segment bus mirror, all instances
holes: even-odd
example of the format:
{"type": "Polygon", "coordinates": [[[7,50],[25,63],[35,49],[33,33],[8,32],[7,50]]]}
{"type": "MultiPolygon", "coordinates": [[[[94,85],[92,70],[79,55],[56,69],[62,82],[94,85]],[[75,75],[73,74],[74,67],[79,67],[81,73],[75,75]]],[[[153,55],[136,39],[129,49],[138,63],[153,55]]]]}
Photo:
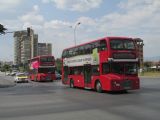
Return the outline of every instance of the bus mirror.
{"type": "Polygon", "coordinates": [[[108,58],[108,63],[112,63],[113,62],[113,58],[108,58]]]}

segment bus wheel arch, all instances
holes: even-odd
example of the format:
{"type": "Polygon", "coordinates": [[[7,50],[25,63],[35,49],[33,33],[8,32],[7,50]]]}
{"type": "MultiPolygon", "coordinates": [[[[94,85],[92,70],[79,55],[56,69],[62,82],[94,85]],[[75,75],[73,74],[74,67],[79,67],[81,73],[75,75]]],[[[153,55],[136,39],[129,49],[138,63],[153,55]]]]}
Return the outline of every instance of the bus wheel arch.
{"type": "Polygon", "coordinates": [[[74,83],[73,79],[70,79],[70,88],[74,88],[74,83]]]}
{"type": "Polygon", "coordinates": [[[102,93],[103,92],[102,85],[99,79],[98,78],[95,82],[94,88],[97,92],[102,93]]]}

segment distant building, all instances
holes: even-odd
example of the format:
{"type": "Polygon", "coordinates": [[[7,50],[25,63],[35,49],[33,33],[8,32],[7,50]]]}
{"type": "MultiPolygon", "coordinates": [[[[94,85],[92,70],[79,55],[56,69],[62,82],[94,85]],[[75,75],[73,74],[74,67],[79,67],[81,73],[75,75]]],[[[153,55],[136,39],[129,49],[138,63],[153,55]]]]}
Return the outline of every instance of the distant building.
{"type": "Polygon", "coordinates": [[[30,44],[34,46],[32,46],[33,50],[31,56],[31,58],[36,57],[38,54],[38,34],[34,34],[34,37],[32,42],[34,43],[30,44]]]}
{"type": "Polygon", "coordinates": [[[52,55],[52,44],[50,43],[38,43],[38,53],[39,57],[41,55],[52,55]]]}
{"type": "Polygon", "coordinates": [[[42,55],[52,55],[52,44],[48,43],[38,43],[38,35],[33,33],[35,32],[32,29],[28,28],[27,29],[27,30],[18,31],[14,32],[14,64],[17,65],[22,64],[20,63],[25,63],[30,59],[37,56],[42,55]]]}
{"type": "Polygon", "coordinates": [[[13,61],[0,61],[0,66],[7,65],[13,66],[11,65],[13,65],[13,61]]]}
{"type": "Polygon", "coordinates": [[[143,48],[144,44],[142,39],[138,38],[134,38],[134,40],[136,44],[137,53],[139,61],[139,64],[140,68],[144,69],[143,68],[143,63],[144,59],[143,52],[143,48]]]}
{"type": "Polygon", "coordinates": [[[30,58],[37,56],[37,51],[38,53],[37,49],[38,43],[38,35],[33,33],[35,32],[31,29],[27,28],[27,30],[18,31],[14,32],[14,64],[17,64],[26,63],[28,59],[32,59],[30,58]]]}

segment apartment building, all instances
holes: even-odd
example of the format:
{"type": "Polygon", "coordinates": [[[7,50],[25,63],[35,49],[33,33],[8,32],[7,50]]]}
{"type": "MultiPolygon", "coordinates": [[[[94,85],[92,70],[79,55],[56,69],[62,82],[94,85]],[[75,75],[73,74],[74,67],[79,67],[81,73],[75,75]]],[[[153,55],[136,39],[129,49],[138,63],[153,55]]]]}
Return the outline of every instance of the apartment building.
{"type": "Polygon", "coordinates": [[[41,55],[52,55],[52,44],[50,43],[38,43],[38,53],[39,57],[41,55]]]}
{"type": "Polygon", "coordinates": [[[14,32],[14,64],[18,65],[19,64],[23,63],[27,63],[28,60],[34,57],[42,55],[52,55],[52,44],[50,43],[38,43],[38,35],[33,33],[35,32],[32,29],[28,28],[27,29],[27,30],[18,31],[14,32]]]}
{"type": "Polygon", "coordinates": [[[14,32],[14,64],[26,63],[28,59],[32,58],[33,57],[37,56],[38,50],[37,52],[38,40],[38,35],[33,33],[35,32],[31,29],[30,28],[28,32],[28,27],[27,30],[18,31],[14,32]]]}

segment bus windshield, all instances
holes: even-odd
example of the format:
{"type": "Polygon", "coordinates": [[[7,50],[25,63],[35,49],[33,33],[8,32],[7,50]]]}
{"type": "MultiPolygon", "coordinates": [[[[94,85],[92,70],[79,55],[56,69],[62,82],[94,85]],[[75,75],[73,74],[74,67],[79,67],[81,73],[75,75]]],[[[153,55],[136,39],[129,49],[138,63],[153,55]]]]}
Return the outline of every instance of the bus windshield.
{"type": "Polygon", "coordinates": [[[138,74],[137,68],[137,64],[133,63],[127,63],[129,64],[125,64],[125,74],[129,75],[138,74]]]}
{"type": "Polygon", "coordinates": [[[135,63],[112,63],[112,72],[115,73],[120,74],[133,75],[137,74],[137,64],[135,63]]]}
{"type": "Polygon", "coordinates": [[[51,57],[43,57],[39,59],[41,60],[39,61],[44,62],[53,62],[55,60],[51,57]]]}
{"type": "Polygon", "coordinates": [[[124,74],[124,65],[119,63],[112,63],[112,72],[115,73],[120,74],[124,74]]]}
{"type": "Polygon", "coordinates": [[[134,42],[130,40],[121,40],[115,39],[117,40],[111,40],[110,43],[111,48],[115,50],[134,50],[135,49],[134,42]]]}
{"type": "Polygon", "coordinates": [[[38,71],[38,73],[54,73],[55,71],[55,69],[53,68],[39,68],[38,71]]]}

